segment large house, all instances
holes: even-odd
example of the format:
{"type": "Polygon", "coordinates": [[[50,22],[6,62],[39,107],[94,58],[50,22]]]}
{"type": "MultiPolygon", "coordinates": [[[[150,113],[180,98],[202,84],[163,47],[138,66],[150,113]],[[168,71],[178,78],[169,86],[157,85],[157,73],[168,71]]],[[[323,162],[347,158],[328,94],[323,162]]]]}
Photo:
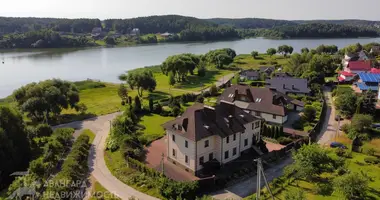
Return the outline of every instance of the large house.
{"type": "Polygon", "coordinates": [[[278,124],[284,124],[288,119],[288,111],[292,110],[297,111],[303,111],[304,103],[298,100],[293,99],[282,93],[268,88],[255,88],[247,86],[235,85],[225,89],[223,93],[219,98],[217,102],[219,103],[224,101],[232,103],[241,108],[246,112],[258,118],[264,119],[268,122],[278,124]]]}
{"type": "Polygon", "coordinates": [[[236,159],[244,152],[248,150],[260,140],[261,120],[245,112],[240,108],[228,102],[221,101],[215,108],[206,106],[202,104],[197,103],[187,109],[183,115],[162,125],[166,131],[167,141],[168,160],[190,172],[198,175],[206,163],[210,161],[214,163],[224,164],[236,159]]]}
{"type": "Polygon", "coordinates": [[[275,72],[275,67],[273,66],[260,66],[259,70],[260,72],[261,73],[265,73],[269,76],[270,75],[274,72],[275,72]]]}
{"type": "Polygon", "coordinates": [[[359,79],[355,84],[354,82],[353,88],[356,92],[361,93],[364,91],[366,91],[370,90],[376,92],[378,92],[379,88],[380,78],[380,74],[378,73],[368,73],[362,72],[358,74],[359,78],[359,79]]]}
{"type": "Polygon", "coordinates": [[[361,60],[359,61],[349,61],[348,64],[344,67],[343,71],[339,72],[338,80],[341,82],[345,82],[352,81],[355,76],[359,73],[363,72],[367,72],[371,71],[372,66],[371,65],[371,61],[367,60],[361,60]]]}
{"type": "Polygon", "coordinates": [[[298,78],[290,77],[274,77],[266,80],[266,87],[271,89],[275,89],[277,91],[287,95],[288,94],[305,94],[305,95],[309,94],[311,90],[308,87],[308,83],[307,79],[298,78]]]}
{"type": "Polygon", "coordinates": [[[247,71],[242,71],[240,74],[240,79],[253,80],[258,80],[260,78],[260,74],[259,71],[255,70],[245,70],[247,71]]]}

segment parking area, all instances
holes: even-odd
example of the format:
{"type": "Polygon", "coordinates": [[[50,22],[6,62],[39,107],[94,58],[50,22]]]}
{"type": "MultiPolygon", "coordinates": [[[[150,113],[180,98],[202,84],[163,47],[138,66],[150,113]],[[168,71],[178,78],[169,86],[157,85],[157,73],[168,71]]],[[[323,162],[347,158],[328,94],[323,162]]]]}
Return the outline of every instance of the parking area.
{"type": "Polygon", "coordinates": [[[162,171],[162,167],[164,168],[164,174],[168,177],[174,180],[179,181],[189,181],[198,180],[199,178],[186,171],[178,166],[177,166],[170,162],[166,159],[167,153],[166,148],[167,144],[166,140],[166,136],[162,138],[153,142],[152,142],[150,146],[146,148],[147,153],[146,155],[146,159],[145,163],[146,163],[148,167],[155,169],[158,171],[162,171]],[[164,161],[164,165],[162,166],[162,160],[164,161]]]}

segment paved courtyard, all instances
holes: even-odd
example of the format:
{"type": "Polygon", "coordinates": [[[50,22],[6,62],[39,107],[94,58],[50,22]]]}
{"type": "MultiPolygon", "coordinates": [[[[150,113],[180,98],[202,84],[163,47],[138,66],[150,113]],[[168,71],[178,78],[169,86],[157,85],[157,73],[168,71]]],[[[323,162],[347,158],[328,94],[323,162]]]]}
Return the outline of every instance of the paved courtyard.
{"type": "Polygon", "coordinates": [[[196,180],[200,179],[190,173],[168,161],[166,158],[167,154],[166,148],[167,144],[166,140],[166,136],[162,138],[151,143],[151,145],[147,148],[146,149],[147,152],[146,157],[146,163],[149,167],[157,170],[158,171],[162,171],[162,163],[161,165],[162,158],[162,154],[164,154],[164,174],[168,177],[174,180],[179,181],[189,181],[196,180]]]}
{"type": "Polygon", "coordinates": [[[266,142],[266,146],[269,152],[281,150],[281,149],[285,148],[285,146],[280,144],[273,143],[268,141],[264,141],[266,142]]]}

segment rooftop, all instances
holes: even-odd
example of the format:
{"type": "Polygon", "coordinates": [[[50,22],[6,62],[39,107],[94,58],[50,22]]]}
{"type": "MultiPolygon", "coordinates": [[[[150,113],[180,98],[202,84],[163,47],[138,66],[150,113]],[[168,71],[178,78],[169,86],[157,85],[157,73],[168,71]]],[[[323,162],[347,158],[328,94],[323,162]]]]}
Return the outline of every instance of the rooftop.
{"type": "Polygon", "coordinates": [[[351,69],[349,70],[365,71],[370,71],[371,69],[371,63],[370,61],[362,60],[360,61],[350,61],[348,64],[347,68],[351,69]]]}
{"type": "Polygon", "coordinates": [[[293,99],[279,92],[272,90],[268,88],[255,88],[247,86],[239,85],[235,85],[228,88],[226,88],[222,95],[219,97],[218,102],[225,101],[233,103],[241,108],[260,112],[279,115],[281,116],[285,116],[285,110],[284,106],[289,103],[296,104],[294,105],[304,106],[303,102],[293,99]]]}
{"type": "Polygon", "coordinates": [[[280,92],[285,94],[290,93],[303,93],[307,94],[311,91],[308,87],[308,84],[307,79],[296,78],[290,77],[273,77],[273,78],[266,80],[267,85],[265,86],[268,88],[275,89],[280,92]]]}
{"type": "Polygon", "coordinates": [[[380,74],[370,73],[368,73],[362,72],[358,74],[360,78],[363,81],[361,82],[374,83],[379,83],[380,81],[380,74]]]}
{"type": "Polygon", "coordinates": [[[162,125],[166,130],[174,131],[178,134],[193,141],[198,141],[209,136],[218,135],[224,138],[235,133],[241,132],[245,129],[243,125],[252,122],[256,120],[256,118],[249,114],[245,112],[240,108],[230,103],[226,102],[222,102],[215,107],[215,108],[196,103],[185,111],[183,115],[177,118],[162,125]]]}

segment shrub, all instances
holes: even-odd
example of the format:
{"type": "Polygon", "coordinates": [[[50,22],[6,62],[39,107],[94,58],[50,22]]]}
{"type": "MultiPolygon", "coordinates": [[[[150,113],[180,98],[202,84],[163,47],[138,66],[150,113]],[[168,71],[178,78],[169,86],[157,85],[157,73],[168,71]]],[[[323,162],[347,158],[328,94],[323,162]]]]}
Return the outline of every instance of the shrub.
{"type": "Polygon", "coordinates": [[[331,195],[333,191],[333,187],[331,183],[318,183],[316,187],[316,193],[323,196],[329,196],[331,195]]]}
{"type": "Polygon", "coordinates": [[[364,161],[368,164],[376,164],[380,163],[380,159],[375,157],[368,157],[364,158],[364,161]]]}
{"type": "Polygon", "coordinates": [[[276,140],[282,145],[286,145],[292,142],[293,140],[291,138],[285,137],[280,137],[276,140]]]}
{"type": "Polygon", "coordinates": [[[277,65],[279,63],[276,61],[270,61],[270,64],[273,65],[277,65]]]}
{"type": "Polygon", "coordinates": [[[375,149],[371,147],[372,148],[365,149],[364,153],[368,155],[373,156],[375,155],[376,151],[375,149]]]}
{"type": "Polygon", "coordinates": [[[337,156],[342,157],[343,157],[344,153],[345,155],[345,150],[340,148],[337,148],[336,150],[335,148],[335,152],[337,156]]]}
{"type": "Polygon", "coordinates": [[[153,112],[157,114],[161,114],[163,109],[162,110],[162,105],[159,103],[155,104],[154,104],[153,108],[153,112]]]}
{"type": "Polygon", "coordinates": [[[305,122],[302,118],[300,119],[299,119],[292,124],[292,127],[295,129],[299,130],[303,130],[305,123],[305,122]]]}
{"type": "Polygon", "coordinates": [[[289,190],[286,192],[284,196],[286,200],[306,200],[306,196],[304,191],[300,189],[296,188],[295,189],[289,190]]]}
{"type": "Polygon", "coordinates": [[[339,176],[343,175],[348,172],[348,169],[342,166],[337,169],[337,173],[339,176]]]}
{"type": "Polygon", "coordinates": [[[260,61],[259,64],[262,65],[266,65],[268,63],[264,61],[260,61]]]}
{"type": "Polygon", "coordinates": [[[343,124],[341,127],[342,131],[347,134],[348,134],[350,129],[351,129],[351,125],[349,124],[343,124]]]}
{"type": "Polygon", "coordinates": [[[210,88],[211,97],[212,96],[217,96],[218,94],[218,90],[215,84],[213,84],[210,88]]]}

